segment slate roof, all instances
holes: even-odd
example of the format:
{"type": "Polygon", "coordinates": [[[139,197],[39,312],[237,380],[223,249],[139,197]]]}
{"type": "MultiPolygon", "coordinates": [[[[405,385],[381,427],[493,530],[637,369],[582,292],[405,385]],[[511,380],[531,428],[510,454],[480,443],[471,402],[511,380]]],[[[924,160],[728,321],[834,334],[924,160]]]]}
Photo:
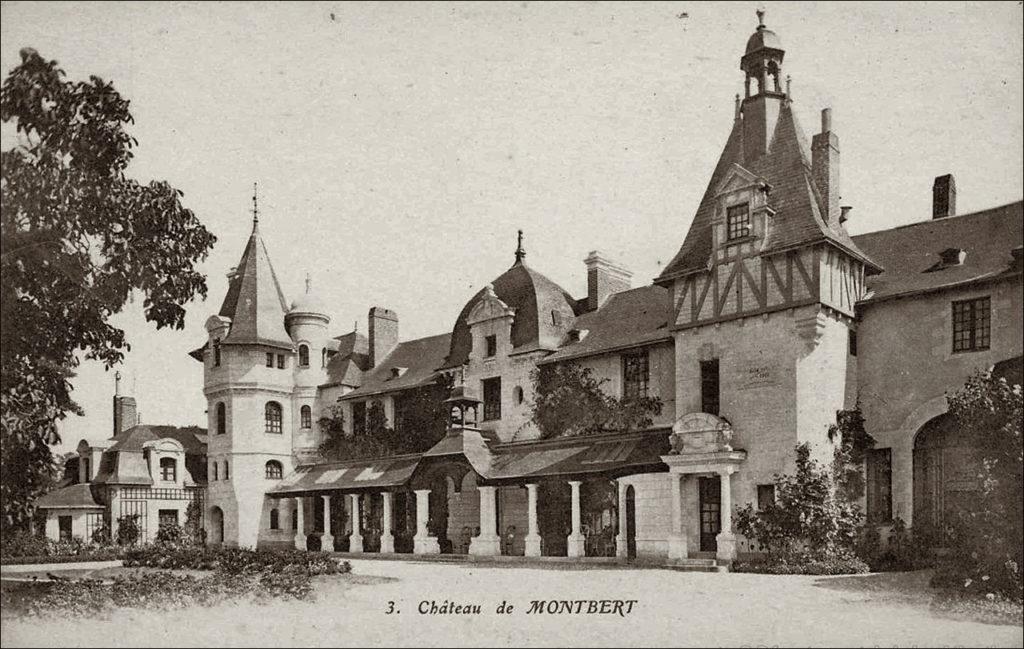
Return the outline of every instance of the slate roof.
{"type": "Polygon", "coordinates": [[[292,348],[292,342],[285,329],[284,320],[288,307],[257,225],[255,222],[254,227],[220,309],[219,315],[232,318],[230,331],[222,343],[227,344],[267,344],[292,348]]]}
{"type": "Polygon", "coordinates": [[[712,252],[711,224],[716,204],[715,191],[735,164],[764,179],[772,186],[768,205],[775,210],[774,226],[765,247],[766,251],[782,250],[818,242],[830,242],[872,267],[878,266],[861,251],[837,222],[824,218],[823,202],[811,173],[809,145],[789,102],[784,100],[767,152],[762,155],[748,154],[744,149],[742,120],[736,120],[681,248],[655,282],[665,284],[677,276],[705,269],[712,252]]]}
{"type": "Polygon", "coordinates": [[[108,448],[106,452],[121,451],[142,451],[145,443],[165,438],[171,438],[181,443],[187,454],[206,454],[207,434],[206,429],[194,426],[186,427],[180,427],[165,425],[152,425],[138,424],[110,438],[114,443],[108,448]]]}
{"type": "Polygon", "coordinates": [[[588,331],[580,341],[564,343],[557,352],[543,359],[542,363],[561,361],[659,342],[673,340],[667,328],[671,317],[668,290],[655,284],[612,294],[599,310],[580,315],[573,323],[573,329],[588,331]]]}
{"type": "Polygon", "coordinates": [[[886,230],[859,235],[853,238],[856,244],[884,266],[885,272],[867,277],[867,286],[870,292],[865,301],[869,303],[909,294],[952,287],[1020,273],[1019,267],[1014,271],[1011,251],[1024,242],[1024,202],[1017,202],[977,212],[934,219],[886,230]],[[966,252],[963,264],[941,267],[939,253],[948,248],[959,248],[966,252]]]}
{"type": "Polygon", "coordinates": [[[48,493],[35,500],[34,507],[42,509],[103,509],[102,505],[98,502],[94,495],[90,484],[84,483],[67,486],[48,493]]]}
{"type": "Polygon", "coordinates": [[[198,427],[180,427],[161,425],[136,425],[110,438],[114,443],[102,453],[94,484],[140,485],[152,485],[152,479],[143,454],[144,444],[164,438],[171,438],[181,443],[185,451],[186,485],[206,482],[206,459],[207,439],[206,430],[198,427]]]}
{"type": "Polygon", "coordinates": [[[364,373],[369,368],[368,345],[367,337],[354,331],[335,338],[328,342],[328,347],[336,353],[331,356],[326,368],[328,379],[321,387],[327,387],[337,385],[344,385],[352,387],[361,386],[364,373]]]}
{"type": "MultiPolygon", "coordinates": [[[[516,311],[511,333],[513,353],[545,349],[554,350],[577,313],[577,302],[563,288],[519,260],[492,282],[495,294],[504,303],[516,311]],[[561,325],[555,324],[552,314],[553,310],[562,314],[561,325]]],[[[459,314],[451,335],[451,347],[443,368],[454,368],[465,364],[472,349],[472,339],[467,319],[470,313],[486,292],[486,286],[474,295],[459,314]]]]}
{"type": "Polygon", "coordinates": [[[402,342],[377,366],[363,374],[361,386],[345,395],[343,399],[352,399],[428,385],[434,382],[437,371],[443,364],[451,344],[451,334],[441,334],[433,336],[402,342]],[[406,368],[400,376],[394,376],[394,368],[406,368]]]}

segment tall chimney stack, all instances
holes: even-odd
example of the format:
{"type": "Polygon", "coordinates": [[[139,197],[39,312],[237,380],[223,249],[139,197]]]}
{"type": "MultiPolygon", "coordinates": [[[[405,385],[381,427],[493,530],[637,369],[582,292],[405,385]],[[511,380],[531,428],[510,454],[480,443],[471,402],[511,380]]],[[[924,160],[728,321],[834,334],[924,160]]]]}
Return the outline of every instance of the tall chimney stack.
{"type": "Polygon", "coordinates": [[[368,319],[368,334],[369,362],[371,367],[375,367],[397,346],[399,333],[398,328],[398,315],[393,311],[383,307],[373,307],[369,310],[368,319]]]}
{"type": "Polygon", "coordinates": [[[584,261],[587,267],[588,289],[587,310],[592,311],[601,307],[612,294],[628,290],[631,285],[632,272],[607,258],[600,251],[591,251],[584,261]]]}
{"type": "Polygon", "coordinates": [[[947,174],[935,178],[933,185],[933,219],[941,218],[949,216],[954,216],[956,213],[956,187],[955,180],[952,174],[947,174]]]}
{"type": "Polygon", "coordinates": [[[832,113],[830,108],[824,108],[821,114],[821,132],[812,137],[812,174],[826,206],[827,214],[823,215],[829,223],[834,223],[840,218],[840,160],[839,141],[837,135],[832,132],[832,113]]]}
{"type": "Polygon", "coordinates": [[[138,421],[135,398],[128,396],[121,395],[121,376],[120,372],[115,372],[115,394],[113,398],[113,434],[116,435],[137,425],[138,421]]]}

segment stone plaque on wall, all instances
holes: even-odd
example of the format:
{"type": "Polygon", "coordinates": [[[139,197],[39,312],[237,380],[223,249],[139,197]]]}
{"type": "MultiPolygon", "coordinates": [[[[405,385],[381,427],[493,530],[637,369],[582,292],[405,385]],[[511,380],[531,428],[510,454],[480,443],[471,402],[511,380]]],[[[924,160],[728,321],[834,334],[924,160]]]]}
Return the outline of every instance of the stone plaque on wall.
{"type": "Polygon", "coordinates": [[[776,368],[766,363],[758,363],[756,364],[750,364],[742,368],[742,373],[739,378],[738,389],[754,389],[777,385],[776,368]]]}

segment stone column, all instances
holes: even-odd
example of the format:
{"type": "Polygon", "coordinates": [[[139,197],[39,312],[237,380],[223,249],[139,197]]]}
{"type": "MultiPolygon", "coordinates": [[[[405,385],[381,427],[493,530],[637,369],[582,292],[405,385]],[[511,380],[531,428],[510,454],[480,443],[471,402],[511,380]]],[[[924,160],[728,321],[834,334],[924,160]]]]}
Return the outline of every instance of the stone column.
{"type": "Polygon", "coordinates": [[[567,557],[581,557],[585,556],[585,538],[581,531],[580,491],[581,481],[568,481],[572,491],[572,530],[567,539],[567,557]]]}
{"type": "Polygon", "coordinates": [[[392,533],[392,500],[393,496],[391,492],[382,492],[381,495],[383,499],[382,524],[380,548],[380,553],[394,553],[394,537],[392,533]]]}
{"type": "Polygon", "coordinates": [[[323,512],[324,528],[321,537],[321,551],[330,552],[334,552],[334,539],[332,527],[331,512],[331,495],[322,495],[323,503],[323,512]]]}
{"type": "Polygon", "coordinates": [[[351,523],[352,531],[350,537],[349,553],[363,553],[363,539],[361,533],[360,494],[351,494],[351,523]]]}
{"type": "Polygon", "coordinates": [[[537,557],[541,556],[541,538],[539,534],[538,518],[537,514],[538,500],[538,484],[526,484],[528,495],[528,532],[524,539],[525,547],[525,556],[530,556],[537,557]]]}
{"type": "Polygon", "coordinates": [[[733,561],[736,557],[736,540],[732,530],[731,476],[734,470],[731,466],[720,472],[721,492],[721,513],[721,532],[716,536],[717,548],[716,558],[725,561],[733,561]]]}
{"type": "Polygon", "coordinates": [[[295,548],[303,551],[307,549],[305,529],[303,498],[301,496],[295,498],[295,506],[297,514],[297,527],[294,539],[295,548]]]}
{"type": "Polygon", "coordinates": [[[628,558],[627,515],[627,499],[626,497],[628,485],[621,479],[617,481],[618,487],[618,532],[616,538],[616,556],[620,558],[628,558]]]}
{"type": "Polygon", "coordinates": [[[436,537],[429,536],[427,525],[429,513],[429,499],[430,489],[415,491],[417,502],[416,512],[417,524],[417,529],[414,539],[414,554],[440,554],[440,549],[436,537]]]}
{"type": "Polygon", "coordinates": [[[477,486],[480,497],[480,534],[471,540],[469,554],[489,556],[500,555],[501,551],[500,543],[501,539],[496,532],[496,486],[477,486]]]}
{"type": "Polygon", "coordinates": [[[688,558],[688,548],[686,531],[683,527],[681,485],[685,474],[673,472],[669,474],[671,501],[671,528],[668,540],[669,559],[679,560],[688,558]]]}

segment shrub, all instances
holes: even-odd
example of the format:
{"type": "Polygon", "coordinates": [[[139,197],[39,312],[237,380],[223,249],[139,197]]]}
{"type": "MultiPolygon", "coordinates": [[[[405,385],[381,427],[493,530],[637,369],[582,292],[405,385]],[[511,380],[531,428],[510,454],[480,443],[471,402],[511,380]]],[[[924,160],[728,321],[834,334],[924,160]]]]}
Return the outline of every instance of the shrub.
{"type": "Polygon", "coordinates": [[[129,550],[125,554],[124,566],[129,567],[147,567],[204,570],[219,569],[227,574],[250,575],[266,571],[273,572],[283,572],[296,569],[308,575],[337,574],[351,572],[351,565],[347,562],[340,561],[325,553],[304,552],[296,550],[253,550],[241,548],[224,548],[218,549],[195,546],[175,546],[155,544],[129,550]]]}
{"type": "Polygon", "coordinates": [[[43,556],[49,554],[49,541],[45,536],[31,533],[27,531],[14,531],[4,534],[0,540],[0,557],[5,558],[43,556]]]}
{"type": "Polygon", "coordinates": [[[122,546],[129,545],[135,545],[141,536],[141,529],[139,525],[140,514],[122,516],[118,519],[117,544],[122,546]]]}
{"type": "Polygon", "coordinates": [[[930,536],[923,528],[912,533],[901,518],[897,517],[893,522],[887,541],[883,543],[877,526],[867,526],[862,529],[857,541],[856,552],[857,556],[870,566],[872,571],[905,571],[921,569],[933,565],[933,560],[929,550],[928,540],[930,536]]]}
{"type": "Polygon", "coordinates": [[[157,543],[176,545],[182,543],[186,538],[185,530],[182,526],[175,524],[164,524],[159,526],[155,539],[157,543]]]}
{"type": "Polygon", "coordinates": [[[734,562],[732,570],[737,572],[772,574],[835,575],[866,573],[870,570],[868,565],[849,550],[829,551],[787,550],[773,556],[734,562]]]}

